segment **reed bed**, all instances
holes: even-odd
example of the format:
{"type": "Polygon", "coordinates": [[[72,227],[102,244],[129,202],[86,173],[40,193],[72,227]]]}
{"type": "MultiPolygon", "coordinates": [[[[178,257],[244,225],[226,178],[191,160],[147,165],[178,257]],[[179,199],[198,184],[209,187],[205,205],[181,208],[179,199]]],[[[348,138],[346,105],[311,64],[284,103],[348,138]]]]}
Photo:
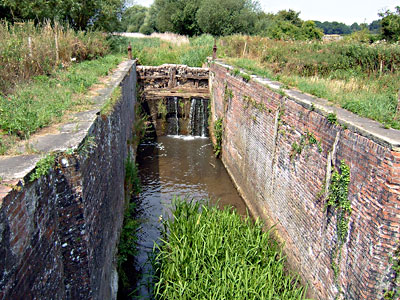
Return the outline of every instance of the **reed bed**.
{"type": "Polygon", "coordinates": [[[215,206],[197,202],[183,200],[176,198],[173,202],[172,218],[164,221],[164,230],[160,246],[155,249],[155,264],[156,280],[154,291],[155,299],[287,299],[304,299],[305,289],[300,286],[298,278],[287,273],[285,269],[285,259],[278,244],[271,237],[271,230],[266,232],[262,231],[263,225],[260,221],[253,222],[249,217],[244,219],[231,208],[220,210],[215,206]]]}

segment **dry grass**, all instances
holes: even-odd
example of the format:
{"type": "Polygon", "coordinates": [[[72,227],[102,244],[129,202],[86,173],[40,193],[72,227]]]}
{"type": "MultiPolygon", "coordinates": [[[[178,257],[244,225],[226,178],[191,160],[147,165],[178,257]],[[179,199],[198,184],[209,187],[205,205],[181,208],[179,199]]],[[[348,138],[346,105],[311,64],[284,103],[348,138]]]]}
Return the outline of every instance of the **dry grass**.
{"type": "Polygon", "coordinates": [[[52,73],[59,68],[65,67],[71,64],[71,61],[80,61],[97,58],[107,53],[109,49],[106,38],[102,33],[96,32],[76,32],[72,29],[63,27],[56,23],[53,26],[48,23],[41,26],[35,26],[32,22],[16,23],[13,25],[6,22],[0,22],[0,94],[9,94],[17,83],[28,81],[34,76],[41,75],[47,75],[52,73]]]}
{"type": "Polygon", "coordinates": [[[179,46],[190,43],[189,38],[186,36],[179,35],[174,33],[170,33],[166,32],[167,33],[153,33],[150,35],[145,35],[141,33],[113,33],[116,35],[133,38],[158,38],[161,40],[166,41],[179,46]]]}

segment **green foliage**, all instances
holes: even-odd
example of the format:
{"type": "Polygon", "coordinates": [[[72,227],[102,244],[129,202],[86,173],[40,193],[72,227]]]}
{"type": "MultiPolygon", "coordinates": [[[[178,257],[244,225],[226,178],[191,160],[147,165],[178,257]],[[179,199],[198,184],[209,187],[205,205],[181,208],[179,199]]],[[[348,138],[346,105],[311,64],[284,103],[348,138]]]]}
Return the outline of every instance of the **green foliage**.
{"type": "Polygon", "coordinates": [[[77,152],[81,157],[86,158],[87,158],[92,149],[96,147],[97,145],[96,140],[95,142],[95,137],[89,134],[79,146],[77,150],[77,152]]]}
{"type": "Polygon", "coordinates": [[[204,35],[199,37],[190,39],[190,44],[183,44],[179,46],[175,44],[155,38],[130,38],[116,37],[111,39],[111,47],[116,51],[125,54],[129,43],[131,41],[132,49],[132,56],[138,59],[139,64],[146,65],[161,65],[166,63],[175,64],[185,64],[194,67],[201,67],[206,60],[207,57],[211,55],[212,51],[212,42],[210,42],[210,36],[204,35]]]}
{"type": "Polygon", "coordinates": [[[222,145],[223,127],[223,118],[218,118],[214,123],[214,135],[216,142],[215,140],[214,148],[215,156],[218,157],[220,156],[222,149],[222,145]]]}
{"type": "Polygon", "coordinates": [[[335,113],[329,113],[326,117],[329,123],[334,124],[338,124],[337,121],[337,117],[335,113]]]}
{"type": "Polygon", "coordinates": [[[56,71],[70,65],[72,58],[78,62],[98,58],[105,55],[109,52],[109,47],[105,37],[101,32],[91,32],[75,31],[68,27],[63,27],[56,23],[51,26],[49,23],[36,25],[32,22],[19,23],[13,25],[7,22],[0,22],[0,94],[5,95],[12,92],[16,84],[31,80],[34,76],[47,75],[52,74],[56,71]]]}
{"type": "Polygon", "coordinates": [[[339,294],[341,290],[339,286],[338,278],[340,271],[341,251],[343,246],[346,241],[348,232],[348,226],[352,210],[351,208],[351,204],[348,198],[348,188],[350,181],[350,169],[343,159],[340,165],[340,172],[336,169],[333,171],[331,181],[328,190],[328,199],[325,207],[332,207],[336,213],[337,222],[336,227],[337,244],[332,251],[332,257],[331,266],[334,273],[335,284],[339,287],[339,294]]]}
{"type": "Polygon", "coordinates": [[[245,95],[244,97],[243,95],[243,100],[245,103],[245,104],[244,108],[246,109],[250,106],[260,111],[261,112],[265,112],[267,109],[265,103],[264,103],[261,101],[259,102],[252,98],[252,97],[245,95]]]}
{"type": "Polygon", "coordinates": [[[251,80],[251,76],[249,74],[245,73],[240,73],[240,77],[246,82],[249,82],[251,80]]]}
{"type": "Polygon", "coordinates": [[[122,94],[122,90],[121,87],[116,87],[113,91],[109,99],[107,99],[105,103],[103,105],[100,111],[100,114],[103,116],[109,116],[114,110],[114,108],[116,104],[121,98],[122,94]]]}
{"type": "Polygon", "coordinates": [[[129,282],[126,274],[124,270],[123,264],[127,262],[129,257],[134,257],[138,252],[137,248],[138,232],[140,225],[139,221],[135,218],[136,212],[136,203],[132,202],[128,204],[125,210],[123,224],[120,238],[118,246],[117,265],[118,270],[118,274],[124,286],[125,287],[129,285],[129,282]]]}
{"type": "Polygon", "coordinates": [[[389,257],[389,262],[392,266],[392,270],[394,271],[394,277],[391,281],[392,285],[393,283],[393,288],[390,289],[385,292],[384,297],[385,300],[396,300],[400,299],[400,291],[398,290],[398,286],[400,283],[400,276],[399,278],[400,272],[400,247],[399,247],[394,251],[394,255],[389,257]]]}
{"type": "Polygon", "coordinates": [[[138,167],[132,159],[130,154],[128,154],[128,156],[125,162],[125,189],[129,195],[138,195],[141,191],[141,187],[140,180],[138,172],[138,167]]]}
{"type": "Polygon", "coordinates": [[[258,8],[256,4],[248,0],[222,0],[218,1],[210,0],[202,0],[196,15],[196,19],[202,32],[210,34],[214,36],[222,36],[237,33],[251,33],[256,19],[256,15],[258,8]]]}
{"type": "Polygon", "coordinates": [[[300,140],[298,144],[295,140],[292,144],[291,147],[290,159],[293,160],[296,156],[301,154],[307,147],[311,147],[316,144],[318,148],[318,152],[322,153],[321,142],[317,140],[317,139],[313,133],[307,130],[305,133],[300,136],[300,140]]]}
{"type": "Polygon", "coordinates": [[[149,8],[139,5],[134,5],[132,6],[127,8],[123,13],[121,19],[121,31],[126,32],[139,32],[140,28],[143,26],[148,9],[149,8]]]}
{"type": "Polygon", "coordinates": [[[301,287],[297,278],[287,273],[284,265],[285,261],[279,245],[270,237],[271,230],[264,232],[262,223],[258,220],[254,222],[248,217],[244,219],[233,210],[229,208],[221,210],[214,206],[176,198],[173,201],[172,218],[164,221],[164,229],[160,246],[156,246],[154,267],[156,271],[155,299],[305,299],[305,289],[301,287]]]}
{"type": "Polygon", "coordinates": [[[227,84],[225,84],[224,98],[224,102],[226,102],[230,101],[233,97],[233,92],[232,90],[228,88],[227,84]]]}
{"type": "Polygon", "coordinates": [[[103,30],[111,31],[115,29],[118,23],[118,16],[122,11],[125,4],[125,0],[56,0],[52,1],[42,0],[2,0],[2,6],[11,12],[8,16],[10,21],[27,20],[45,21],[46,20],[62,20],[70,24],[73,28],[81,30],[91,28],[99,28],[103,30]]]}
{"type": "Polygon", "coordinates": [[[121,57],[117,56],[109,56],[93,61],[86,61],[72,66],[67,70],[60,70],[50,77],[44,76],[36,77],[34,82],[19,85],[14,94],[6,96],[0,96],[0,111],[2,116],[0,120],[0,128],[9,134],[24,138],[28,137],[39,129],[48,125],[55,121],[59,121],[66,110],[75,109],[90,104],[89,99],[78,94],[84,93],[94,84],[98,82],[99,77],[104,76],[121,61],[121,57]]]}
{"type": "Polygon", "coordinates": [[[334,208],[338,212],[337,231],[338,243],[343,244],[346,239],[348,231],[348,224],[349,218],[351,214],[351,204],[348,198],[348,187],[350,180],[350,168],[346,164],[344,160],[341,161],[340,169],[341,173],[336,170],[333,171],[332,176],[331,183],[329,187],[329,191],[328,200],[326,205],[334,208]]]}
{"type": "Polygon", "coordinates": [[[31,174],[29,178],[29,182],[32,182],[39,178],[48,174],[50,170],[54,165],[56,156],[54,155],[56,154],[49,154],[46,156],[38,161],[34,170],[31,174]]]}
{"type": "Polygon", "coordinates": [[[157,104],[157,108],[158,114],[162,117],[160,118],[165,119],[168,112],[167,109],[165,101],[162,99],[160,99],[157,104]]]}
{"type": "Polygon", "coordinates": [[[396,41],[400,41],[400,6],[396,6],[395,11],[395,12],[388,10],[385,12],[380,14],[381,18],[382,16],[381,23],[382,38],[386,39],[386,40],[395,42],[396,41]]]}

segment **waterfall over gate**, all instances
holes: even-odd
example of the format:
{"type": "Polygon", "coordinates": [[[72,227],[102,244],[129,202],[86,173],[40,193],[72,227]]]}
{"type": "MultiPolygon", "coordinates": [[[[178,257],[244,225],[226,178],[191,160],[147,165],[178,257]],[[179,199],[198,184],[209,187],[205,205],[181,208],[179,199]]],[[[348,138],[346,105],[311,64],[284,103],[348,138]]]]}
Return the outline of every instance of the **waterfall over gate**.
{"type": "Polygon", "coordinates": [[[190,102],[181,98],[175,97],[167,97],[167,113],[166,117],[167,125],[166,131],[167,135],[178,135],[185,134],[193,136],[208,137],[208,107],[209,99],[195,98],[190,99],[190,102]],[[185,105],[189,106],[185,114],[185,105]]]}

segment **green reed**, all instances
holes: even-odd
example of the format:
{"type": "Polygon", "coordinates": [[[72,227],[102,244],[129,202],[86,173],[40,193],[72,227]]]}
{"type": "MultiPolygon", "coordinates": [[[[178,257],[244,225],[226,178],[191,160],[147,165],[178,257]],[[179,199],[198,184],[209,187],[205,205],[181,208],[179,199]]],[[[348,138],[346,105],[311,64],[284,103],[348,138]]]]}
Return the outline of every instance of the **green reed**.
{"type": "Polygon", "coordinates": [[[271,237],[271,230],[266,232],[262,230],[263,224],[259,221],[254,222],[248,217],[244,219],[231,208],[220,210],[215,206],[197,202],[182,200],[178,198],[173,201],[172,217],[164,222],[164,231],[162,235],[161,244],[155,248],[155,264],[156,281],[154,291],[156,299],[294,299],[304,299],[305,288],[301,287],[298,278],[287,273],[285,266],[285,258],[282,254],[280,246],[271,237]]]}

